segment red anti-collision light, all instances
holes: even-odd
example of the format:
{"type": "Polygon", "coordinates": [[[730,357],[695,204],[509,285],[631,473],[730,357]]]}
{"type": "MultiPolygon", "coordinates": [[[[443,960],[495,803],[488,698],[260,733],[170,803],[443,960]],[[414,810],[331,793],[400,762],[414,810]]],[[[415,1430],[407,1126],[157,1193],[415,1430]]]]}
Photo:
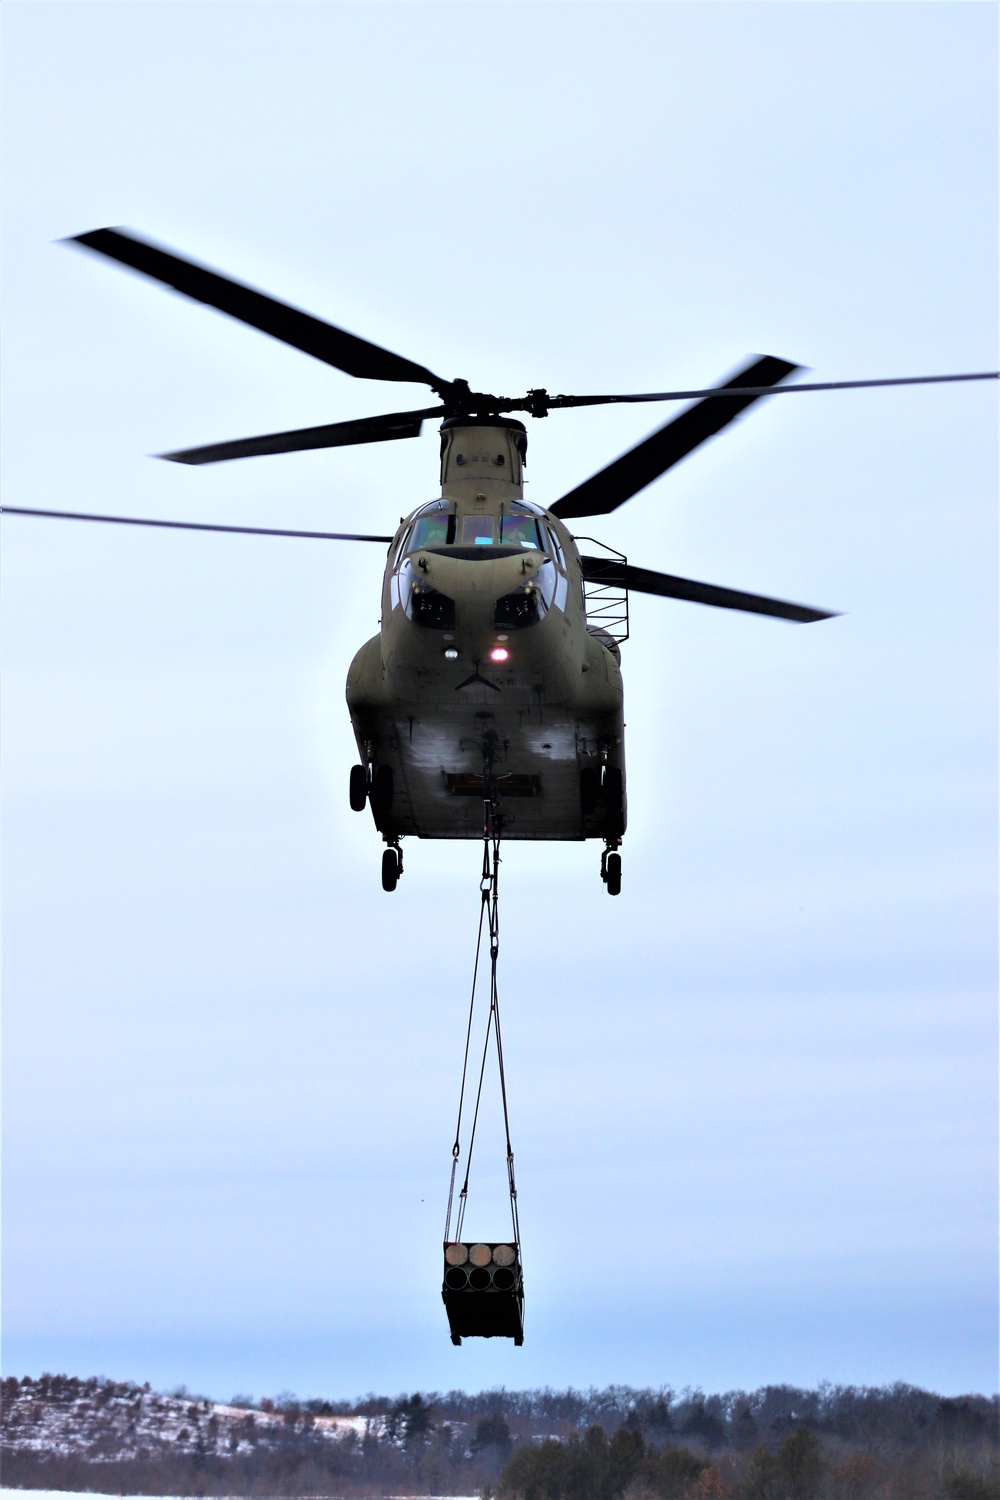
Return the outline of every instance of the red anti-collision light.
{"type": "Polygon", "coordinates": [[[499,663],[507,661],[509,657],[509,652],[505,647],[499,646],[491,650],[490,655],[490,659],[494,662],[499,663]]]}

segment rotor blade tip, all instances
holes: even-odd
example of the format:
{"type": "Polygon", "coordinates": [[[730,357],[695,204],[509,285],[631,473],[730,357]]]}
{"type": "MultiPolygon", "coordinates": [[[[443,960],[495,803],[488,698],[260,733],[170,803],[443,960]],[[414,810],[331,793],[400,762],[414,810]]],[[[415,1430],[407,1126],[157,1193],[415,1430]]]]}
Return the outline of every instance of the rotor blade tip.
{"type": "Polygon", "coordinates": [[[792,361],[783,357],[763,354],[749,355],[748,358],[758,361],[765,359],[781,359],[783,363],[791,364],[794,371],[808,371],[812,368],[796,361],[792,361]]]}
{"type": "Polygon", "coordinates": [[[195,466],[197,462],[186,450],[176,450],[167,452],[146,454],[146,456],[153,459],[177,463],[182,463],[191,466],[195,466]]]}
{"type": "Polygon", "coordinates": [[[70,243],[85,243],[95,235],[106,233],[125,233],[121,226],[98,226],[88,231],[84,231],[71,236],[64,237],[63,242],[70,243]]]}

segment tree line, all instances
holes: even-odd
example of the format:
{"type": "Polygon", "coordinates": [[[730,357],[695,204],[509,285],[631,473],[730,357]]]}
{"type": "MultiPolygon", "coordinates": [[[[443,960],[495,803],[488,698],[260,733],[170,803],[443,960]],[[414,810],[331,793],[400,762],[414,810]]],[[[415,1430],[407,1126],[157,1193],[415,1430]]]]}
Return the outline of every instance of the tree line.
{"type": "Polygon", "coordinates": [[[355,1401],[235,1395],[225,1407],[181,1387],[164,1394],[127,1382],[45,1375],[36,1380],[9,1378],[2,1383],[2,1476],[6,1486],[153,1495],[340,1496],[347,1500],[384,1495],[480,1495],[498,1500],[999,1500],[996,1398],[973,1395],[949,1398],[901,1384],[879,1388],[773,1386],[721,1394],[610,1386],[600,1389],[413,1393],[392,1398],[370,1394],[355,1401]],[[336,1430],[324,1417],[352,1418],[336,1430]]]}

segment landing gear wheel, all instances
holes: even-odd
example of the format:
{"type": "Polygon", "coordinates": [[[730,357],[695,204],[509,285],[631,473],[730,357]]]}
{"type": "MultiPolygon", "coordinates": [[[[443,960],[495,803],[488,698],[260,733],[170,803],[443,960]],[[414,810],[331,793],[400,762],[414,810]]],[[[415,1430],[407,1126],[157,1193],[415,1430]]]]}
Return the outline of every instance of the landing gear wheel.
{"type": "Polygon", "coordinates": [[[393,799],[393,774],[391,766],[385,765],[377,765],[373,771],[371,787],[371,797],[372,809],[377,821],[386,816],[391,811],[393,799]]]}
{"type": "Polygon", "coordinates": [[[400,863],[397,849],[390,847],[383,851],[381,873],[382,887],[385,892],[395,891],[400,871],[400,863]]]}
{"type": "Polygon", "coordinates": [[[351,809],[356,812],[364,811],[368,793],[367,771],[363,765],[357,764],[351,767],[349,792],[351,809]]]}
{"type": "Polygon", "coordinates": [[[620,839],[624,832],[624,795],[622,770],[617,767],[605,766],[602,789],[605,803],[606,835],[609,839],[620,839]]]}
{"type": "Polygon", "coordinates": [[[586,766],[580,773],[580,802],[582,814],[586,817],[591,816],[596,810],[598,790],[598,781],[596,769],[586,766]]]}
{"type": "Polygon", "coordinates": [[[608,895],[615,896],[621,893],[621,856],[616,853],[611,853],[607,856],[606,867],[606,882],[608,895]]]}

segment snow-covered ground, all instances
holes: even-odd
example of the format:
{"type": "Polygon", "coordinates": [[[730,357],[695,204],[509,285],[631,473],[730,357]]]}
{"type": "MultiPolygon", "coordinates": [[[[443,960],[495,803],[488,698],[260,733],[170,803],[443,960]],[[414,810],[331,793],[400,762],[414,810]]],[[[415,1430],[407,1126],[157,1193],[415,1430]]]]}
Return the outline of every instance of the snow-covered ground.
{"type": "MultiPolygon", "coordinates": [[[[0,1500],[24,1500],[24,1496],[30,1496],[32,1500],[87,1500],[98,1491],[74,1492],[31,1489],[27,1490],[0,1487],[0,1500]]],[[[420,1496],[411,1498],[414,1500],[482,1500],[479,1496],[458,1497],[420,1496]]],[[[159,1497],[143,1496],[140,1500],[196,1500],[196,1497],[183,1497],[169,1496],[159,1497]]],[[[386,1496],[383,1500],[410,1500],[411,1497],[397,1496],[386,1496]]]]}

